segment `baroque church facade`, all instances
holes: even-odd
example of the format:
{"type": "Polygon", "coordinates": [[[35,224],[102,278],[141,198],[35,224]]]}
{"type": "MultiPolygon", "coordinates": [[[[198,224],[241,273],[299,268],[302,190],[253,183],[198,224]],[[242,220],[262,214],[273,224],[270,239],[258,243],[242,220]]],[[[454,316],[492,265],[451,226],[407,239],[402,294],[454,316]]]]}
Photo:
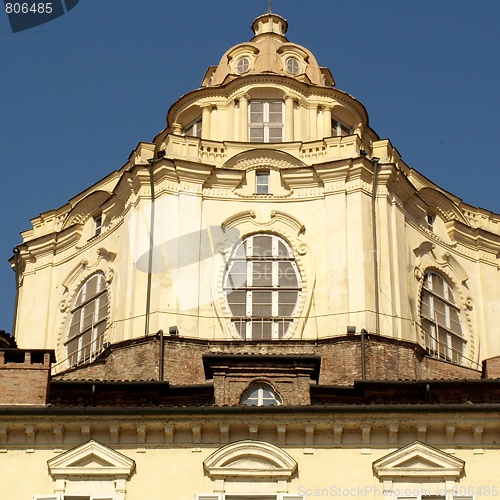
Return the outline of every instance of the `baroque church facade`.
{"type": "Polygon", "coordinates": [[[339,496],[427,500],[477,499],[499,495],[495,478],[500,454],[500,310],[500,215],[468,205],[405,164],[392,144],[370,127],[366,108],[350,94],[336,88],[333,76],[308,49],[286,39],[287,21],[270,11],[253,21],[254,38],[231,48],[204,75],[201,87],[181,97],[168,110],[166,128],[149,143],[140,143],[123,166],[70,200],[68,204],[34,218],[11,260],[18,282],[15,328],[17,347],[4,334],[0,350],[0,462],[5,473],[2,488],[11,498],[65,500],[181,499],[216,500],[293,500],[339,496]],[[30,480],[19,484],[16,470],[30,470],[30,480]]]}

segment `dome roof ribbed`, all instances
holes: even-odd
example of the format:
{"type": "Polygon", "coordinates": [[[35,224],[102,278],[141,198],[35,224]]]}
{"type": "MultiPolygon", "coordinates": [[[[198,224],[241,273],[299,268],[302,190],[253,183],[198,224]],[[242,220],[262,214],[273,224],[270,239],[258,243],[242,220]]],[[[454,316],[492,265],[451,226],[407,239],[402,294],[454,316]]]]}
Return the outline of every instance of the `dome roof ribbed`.
{"type": "Polygon", "coordinates": [[[252,75],[280,75],[296,79],[302,82],[323,87],[336,85],[329,69],[319,67],[314,55],[303,46],[289,42],[285,36],[288,26],[287,20],[276,14],[268,13],[255,19],[252,25],[252,29],[255,35],[251,40],[234,46],[225,53],[217,66],[210,67],[202,82],[202,86],[207,87],[221,86],[235,79],[252,75]]]}

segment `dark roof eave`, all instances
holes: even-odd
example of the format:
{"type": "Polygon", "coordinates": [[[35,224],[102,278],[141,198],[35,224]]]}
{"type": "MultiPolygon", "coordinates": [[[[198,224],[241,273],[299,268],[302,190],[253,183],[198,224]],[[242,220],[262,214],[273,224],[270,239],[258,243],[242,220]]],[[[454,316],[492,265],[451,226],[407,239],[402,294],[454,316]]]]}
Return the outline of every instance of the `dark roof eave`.
{"type": "Polygon", "coordinates": [[[224,414],[249,415],[260,414],[264,415],[297,414],[316,414],[365,413],[371,415],[389,413],[454,413],[458,412],[473,413],[500,412],[500,403],[490,404],[465,404],[404,404],[342,405],[262,407],[233,406],[169,407],[89,407],[65,408],[45,406],[6,406],[0,407],[0,416],[87,416],[101,415],[106,416],[150,416],[170,414],[175,415],[219,415],[224,414]]]}

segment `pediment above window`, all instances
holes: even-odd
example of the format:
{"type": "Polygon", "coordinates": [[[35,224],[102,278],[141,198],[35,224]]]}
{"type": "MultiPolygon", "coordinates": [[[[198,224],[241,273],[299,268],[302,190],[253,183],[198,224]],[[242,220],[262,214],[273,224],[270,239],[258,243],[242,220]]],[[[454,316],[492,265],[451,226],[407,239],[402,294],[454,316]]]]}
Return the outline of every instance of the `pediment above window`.
{"type": "Polygon", "coordinates": [[[231,478],[251,478],[269,481],[289,480],[297,469],[297,462],[289,455],[279,448],[267,443],[248,440],[230,444],[218,450],[205,460],[204,467],[208,474],[213,479],[227,480],[231,478]]]}
{"type": "Polygon", "coordinates": [[[379,479],[396,481],[399,480],[410,480],[413,482],[425,480],[449,480],[454,481],[461,477],[464,473],[465,462],[440,450],[417,441],[386,456],[378,460],[373,463],[373,469],[374,473],[379,479]]]}
{"type": "Polygon", "coordinates": [[[93,476],[103,477],[119,479],[120,478],[124,479],[129,477],[135,468],[135,462],[131,459],[93,440],[90,440],[82,445],[72,449],[48,461],[49,472],[54,479],[63,478],[93,476]]]}
{"type": "Polygon", "coordinates": [[[239,170],[256,170],[264,168],[270,168],[280,170],[290,168],[301,168],[305,166],[303,162],[290,154],[279,151],[267,149],[253,149],[239,154],[231,158],[224,164],[224,168],[239,170]]]}
{"type": "Polygon", "coordinates": [[[91,215],[95,211],[111,196],[107,191],[98,190],[86,196],[75,204],[67,216],[63,224],[63,230],[74,225],[84,223],[91,215]]]}

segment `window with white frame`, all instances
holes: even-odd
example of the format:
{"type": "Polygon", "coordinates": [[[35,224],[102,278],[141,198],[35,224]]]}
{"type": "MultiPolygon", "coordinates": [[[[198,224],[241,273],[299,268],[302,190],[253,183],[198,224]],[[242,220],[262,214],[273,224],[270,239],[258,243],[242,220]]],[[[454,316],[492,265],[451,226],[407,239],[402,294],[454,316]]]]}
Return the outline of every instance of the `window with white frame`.
{"type": "Polygon", "coordinates": [[[249,142],[272,143],[283,142],[284,134],[284,103],[281,101],[252,100],[249,105],[249,142]]]}
{"type": "Polygon", "coordinates": [[[243,339],[280,339],[287,333],[293,321],[302,288],[301,277],[291,248],[283,239],[275,235],[265,234],[256,234],[246,238],[235,248],[227,265],[224,281],[224,293],[232,316],[231,320],[237,332],[243,339]]]}
{"type": "Polygon", "coordinates": [[[426,219],[427,227],[430,231],[434,230],[435,216],[429,213],[426,214],[426,219]]]}
{"type": "Polygon", "coordinates": [[[192,122],[184,128],[183,132],[185,136],[188,136],[197,137],[201,138],[202,134],[202,119],[200,116],[199,118],[192,122]]]}
{"type": "Polygon", "coordinates": [[[94,236],[100,235],[102,231],[102,215],[97,215],[99,216],[94,217],[94,236]]]}
{"type": "Polygon", "coordinates": [[[452,495],[448,496],[444,490],[444,485],[443,489],[435,494],[431,493],[429,488],[424,485],[419,487],[420,489],[415,488],[415,496],[394,496],[395,499],[400,500],[472,500],[475,498],[472,496],[462,496],[452,495]]]}
{"type": "Polygon", "coordinates": [[[236,70],[237,74],[242,74],[246,73],[250,70],[251,62],[250,58],[248,56],[244,56],[239,59],[238,60],[236,64],[236,70]]]}
{"type": "Polygon", "coordinates": [[[33,500],[116,500],[112,497],[106,496],[107,497],[93,495],[89,496],[85,496],[77,495],[79,496],[71,495],[61,495],[55,494],[57,495],[49,495],[35,496],[33,500]]]}
{"type": "Polygon", "coordinates": [[[451,286],[442,276],[434,272],[429,271],[425,273],[421,296],[421,322],[424,333],[425,343],[430,355],[450,362],[461,363],[465,346],[460,319],[460,309],[457,305],[451,286]]]}
{"type": "Polygon", "coordinates": [[[256,172],[256,194],[270,194],[270,174],[269,170],[260,170],[256,172]]]}
{"type": "Polygon", "coordinates": [[[244,392],[241,398],[240,404],[248,406],[278,406],[282,404],[281,399],[269,384],[263,383],[256,383],[244,392]]]}
{"type": "Polygon", "coordinates": [[[68,339],[66,343],[68,362],[72,366],[93,360],[103,350],[104,344],[104,333],[106,328],[108,308],[108,295],[104,275],[100,272],[90,277],[81,287],[76,298],[72,312],[71,320],[68,335],[68,339]]]}
{"type": "Polygon", "coordinates": [[[197,500],[305,500],[305,497],[302,495],[282,493],[274,494],[270,495],[262,494],[256,494],[236,495],[220,493],[214,494],[197,494],[195,498],[197,500]]]}
{"type": "Polygon", "coordinates": [[[344,136],[351,135],[352,133],[352,128],[351,128],[342,122],[334,118],[332,120],[332,136],[344,136]]]}
{"type": "Polygon", "coordinates": [[[299,74],[301,70],[301,65],[299,61],[296,57],[290,57],[286,59],[286,63],[285,63],[287,71],[292,74],[295,75],[299,74]]]}

